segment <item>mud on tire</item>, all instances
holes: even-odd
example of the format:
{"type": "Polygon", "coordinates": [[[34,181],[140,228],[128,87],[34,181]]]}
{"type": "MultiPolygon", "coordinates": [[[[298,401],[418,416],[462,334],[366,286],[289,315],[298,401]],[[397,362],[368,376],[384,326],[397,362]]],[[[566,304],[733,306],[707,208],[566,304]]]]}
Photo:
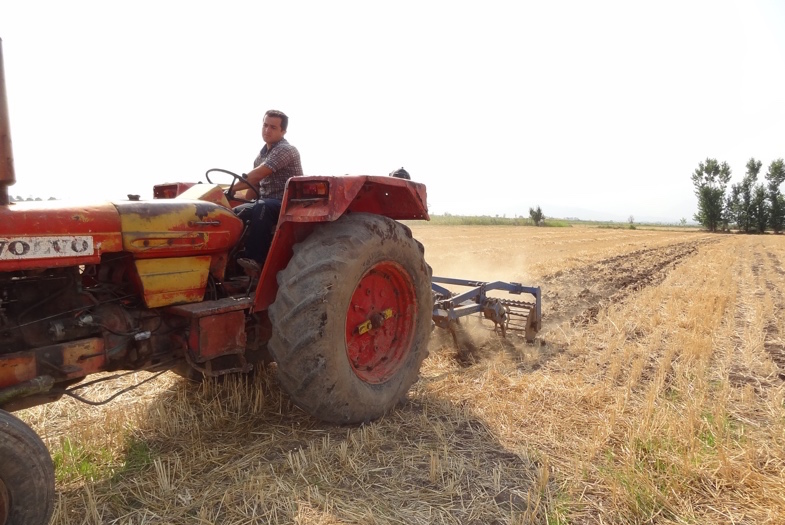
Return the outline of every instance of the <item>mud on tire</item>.
{"type": "Polygon", "coordinates": [[[432,316],[431,270],[424,259],[424,248],[413,237],[409,228],[389,218],[356,212],[316,229],[305,241],[294,246],[294,254],[287,267],[277,275],[279,289],[276,300],[268,309],[274,332],[268,346],[277,364],[281,386],[298,406],[320,419],[335,423],[356,423],[378,418],[390,410],[403,398],[417,378],[421,364],[426,356],[432,316]]]}

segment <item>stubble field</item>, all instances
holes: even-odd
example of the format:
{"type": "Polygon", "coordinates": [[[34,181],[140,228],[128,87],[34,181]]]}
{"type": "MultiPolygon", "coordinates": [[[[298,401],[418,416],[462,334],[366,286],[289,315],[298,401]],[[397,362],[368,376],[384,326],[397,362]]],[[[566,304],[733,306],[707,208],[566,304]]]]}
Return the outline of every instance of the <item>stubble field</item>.
{"type": "MultiPolygon", "coordinates": [[[[411,224],[436,275],[521,282],[543,287],[544,327],[533,345],[513,335],[503,340],[486,331],[472,333],[478,346],[469,363],[458,359],[449,338],[435,334],[420,376],[404,405],[383,419],[363,426],[342,427],[323,424],[295,408],[279,390],[271,370],[251,382],[196,386],[168,373],[97,409],[66,400],[18,413],[46,440],[58,467],[58,499],[54,524],[128,523],[469,524],[785,523],[785,237],[714,235],[697,232],[411,224]]],[[[115,384],[90,386],[85,394],[97,399],[150,376],[139,372],[115,384]]]]}

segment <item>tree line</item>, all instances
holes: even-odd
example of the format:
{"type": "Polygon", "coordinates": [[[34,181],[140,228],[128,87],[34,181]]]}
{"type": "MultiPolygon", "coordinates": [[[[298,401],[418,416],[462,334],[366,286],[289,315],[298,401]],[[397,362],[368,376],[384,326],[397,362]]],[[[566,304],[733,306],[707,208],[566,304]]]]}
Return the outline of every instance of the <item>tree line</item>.
{"type": "Polygon", "coordinates": [[[780,187],[785,179],[785,163],[782,158],[771,162],[764,176],[765,182],[757,182],[763,165],[761,161],[751,157],[746,165],[746,172],[742,181],[727,188],[731,177],[731,169],[726,162],[719,163],[716,159],[708,158],[692,173],[692,180],[698,200],[698,211],[693,218],[710,232],[736,230],[746,233],[764,233],[768,228],[779,234],[785,227],[785,198],[780,191],[780,187]]]}

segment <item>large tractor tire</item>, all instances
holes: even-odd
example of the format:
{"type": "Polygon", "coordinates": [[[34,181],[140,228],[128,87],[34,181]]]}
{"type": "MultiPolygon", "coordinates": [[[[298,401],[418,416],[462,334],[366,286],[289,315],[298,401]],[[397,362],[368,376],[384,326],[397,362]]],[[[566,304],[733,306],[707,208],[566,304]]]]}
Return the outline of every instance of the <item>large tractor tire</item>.
{"type": "Polygon", "coordinates": [[[55,496],[55,483],[54,468],[49,452],[40,437],[22,421],[7,412],[0,410],[0,525],[48,525],[53,512],[55,496]]]}
{"type": "Polygon", "coordinates": [[[420,367],[426,356],[432,321],[431,269],[424,259],[424,248],[413,238],[409,228],[389,218],[357,212],[321,226],[302,242],[294,246],[294,253],[288,265],[277,277],[279,288],[276,299],[268,310],[274,332],[268,346],[276,363],[281,386],[298,406],[321,420],[334,423],[358,423],[372,420],[382,416],[403,400],[412,384],[417,380],[420,367]]]}

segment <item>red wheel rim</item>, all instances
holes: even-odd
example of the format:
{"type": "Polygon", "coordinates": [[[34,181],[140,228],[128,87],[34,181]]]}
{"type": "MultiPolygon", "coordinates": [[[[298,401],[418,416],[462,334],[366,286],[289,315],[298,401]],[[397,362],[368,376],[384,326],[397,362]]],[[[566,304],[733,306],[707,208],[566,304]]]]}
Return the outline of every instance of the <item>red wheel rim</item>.
{"type": "Polygon", "coordinates": [[[397,372],[408,356],[413,338],[417,308],[415,288],[411,278],[404,268],[394,262],[381,262],[369,269],[361,279],[351,298],[347,313],[346,332],[347,354],[354,373],[364,382],[376,384],[385,382],[397,372]]]}

